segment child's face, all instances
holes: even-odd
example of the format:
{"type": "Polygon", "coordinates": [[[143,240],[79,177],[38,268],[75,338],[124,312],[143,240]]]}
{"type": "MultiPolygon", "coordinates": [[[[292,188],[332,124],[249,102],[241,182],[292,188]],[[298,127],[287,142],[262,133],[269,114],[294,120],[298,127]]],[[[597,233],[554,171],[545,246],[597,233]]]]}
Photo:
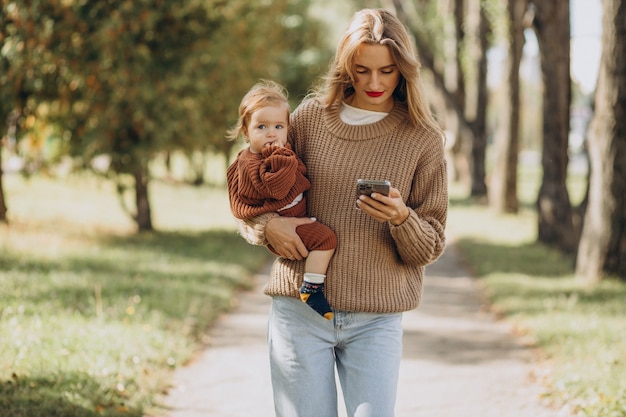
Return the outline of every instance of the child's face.
{"type": "Polygon", "coordinates": [[[287,110],[283,105],[272,106],[264,107],[252,113],[246,136],[250,146],[250,150],[254,153],[260,153],[263,148],[271,145],[284,146],[287,142],[287,135],[289,114],[287,110]]]}

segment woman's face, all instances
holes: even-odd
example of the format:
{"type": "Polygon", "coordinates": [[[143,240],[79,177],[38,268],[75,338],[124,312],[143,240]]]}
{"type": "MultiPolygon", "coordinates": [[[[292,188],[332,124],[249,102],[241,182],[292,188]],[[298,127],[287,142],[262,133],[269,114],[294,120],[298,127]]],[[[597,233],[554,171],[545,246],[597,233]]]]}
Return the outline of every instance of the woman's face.
{"type": "Polygon", "coordinates": [[[353,68],[356,78],[353,84],[355,93],[345,101],[350,105],[362,109],[383,112],[388,112],[392,110],[394,105],[393,97],[393,93],[400,80],[400,72],[392,58],[389,48],[386,46],[375,44],[361,44],[357,51],[353,68]]]}

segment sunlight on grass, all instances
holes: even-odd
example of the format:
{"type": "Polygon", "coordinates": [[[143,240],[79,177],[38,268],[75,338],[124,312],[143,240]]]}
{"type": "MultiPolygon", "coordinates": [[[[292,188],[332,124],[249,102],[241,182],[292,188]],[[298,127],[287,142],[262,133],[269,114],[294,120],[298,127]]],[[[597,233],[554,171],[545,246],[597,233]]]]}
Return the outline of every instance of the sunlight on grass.
{"type": "MultiPolygon", "coordinates": [[[[101,178],[82,173],[64,179],[6,177],[6,186],[11,226],[0,226],[0,408],[3,417],[51,416],[108,417],[158,415],[162,413],[156,398],[167,388],[173,369],[186,362],[205,340],[207,328],[220,313],[230,308],[235,293],[250,286],[250,278],[268,259],[267,249],[249,246],[236,233],[224,188],[196,187],[155,180],[150,187],[156,232],[136,234],[134,224],[120,207],[113,184],[101,178]]],[[[536,242],[536,219],[531,198],[536,191],[537,172],[524,172],[520,190],[522,209],[518,215],[496,215],[487,208],[466,200],[460,188],[452,185],[449,230],[476,277],[484,283],[495,312],[506,317],[545,354],[546,375],[539,375],[548,396],[555,404],[565,403],[581,417],[626,417],[626,320],[626,284],[608,279],[594,287],[586,287],[573,278],[573,259],[536,242]]],[[[571,181],[572,194],[582,198],[580,181],[571,181]]]]}
{"type": "Polygon", "coordinates": [[[488,208],[469,204],[458,194],[459,188],[452,187],[452,204],[449,216],[449,229],[470,266],[472,273],[484,283],[495,312],[514,322],[518,330],[525,333],[525,338],[534,342],[546,356],[544,365],[550,370],[541,380],[550,399],[557,405],[565,403],[577,415],[592,417],[626,417],[626,319],[626,283],[608,279],[593,287],[589,287],[574,279],[574,259],[536,242],[536,214],[524,207],[518,215],[496,215],[488,208]]]}
{"type": "MultiPolygon", "coordinates": [[[[112,182],[106,179],[89,174],[77,174],[69,176],[62,181],[44,177],[28,179],[15,175],[5,175],[5,187],[8,198],[9,214],[10,221],[18,226],[23,222],[48,230],[55,230],[57,223],[82,233],[106,231],[123,232],[133,231],[135,226],[132,220],[123,210],[112,182]]],[[[149,190],[151,199],[154,228],[158,230],[205,230],[215,228],[226,228],[234,230],[236,226],[229,209],[228,199],[224,189],[205,186],[197,187],[155,180],[151,182],[149,190]]]]}
{"type": "Polygon", "coordinates": [[[0,404],[1,417],[54,416],[128,416],[161,415],[157,399],[168,387],[172,369],[186,363],[206,340],[206,331],[217,316],[231,307],[236,292],[251,287],[251,277],[269,258],[266,248],[249,246],[237,233],[230,214],[225,190],[206,187],[195,187],[155,182],[151,189],[157,232],[136,234],[133,224],[120,207],[113,185],[103,179],[88,175],[76,175],[62,181],[49,178],[31,178],[7,177],[7,192],[11,224],[0,226],[0,404]]]}

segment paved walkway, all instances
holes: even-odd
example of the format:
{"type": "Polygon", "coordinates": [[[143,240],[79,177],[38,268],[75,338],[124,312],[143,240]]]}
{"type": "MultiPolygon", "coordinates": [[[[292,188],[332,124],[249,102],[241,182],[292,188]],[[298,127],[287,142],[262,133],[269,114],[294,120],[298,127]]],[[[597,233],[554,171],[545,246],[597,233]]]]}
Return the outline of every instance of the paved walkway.
{"type": "MultiPolygon", "coordinates": [[[[564,417],[569,415],[541,406],[541,387],[531,381],[534,368],[532,351],[513,336],[507,323],[495,320],[485,309],[483,295],[475,280],[468,276],[453,245],[449,245],[444,255],[434,264],[427,268],[425,290],[420,308],[404,314],[404,352],[401,367],[396,417],[564,417]]],[[[170,417],[273,417],[273,411],[266,341],[266,325],[270,299],[262,294],[261,287],[268,277],[265,272],[256,277],[258,287],[253,291],[241,295],[239,308],[221,318],[211,332],[211,345],[191,365],[176,372],[174,387],[165,401],[170,410],[170,417]]],[[[340,416],[345,416],[345,410],[340,405],[340,416]]]]}

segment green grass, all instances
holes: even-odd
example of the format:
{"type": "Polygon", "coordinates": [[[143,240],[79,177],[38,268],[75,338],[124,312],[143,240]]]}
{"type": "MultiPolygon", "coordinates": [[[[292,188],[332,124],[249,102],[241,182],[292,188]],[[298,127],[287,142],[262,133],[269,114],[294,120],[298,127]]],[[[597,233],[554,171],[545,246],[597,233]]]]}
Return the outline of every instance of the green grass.
{"type": "MultiPolygon", "coordinates": [[[[28,181],[10,175],[5,181],[12,225],[0,227],[0,407],[2,417],[137,416],[161,414],[157,398],[169,386],[172,370],[185,363],[204,342],[207,328],[217,315],[231,306],[234,293],[249,286],[251,274],[268,258],[266,249],[249,246],[236,234],[224,190],[191,187],[155,182],[150,187],[156,233],[134,234],[134,226],[119,206],[112,183],[89,175],[73,175],[62,181],[38,177],[28,181]]],[[[573,278],[573,259],[536,243],[536,220],[531,199],[536,193],[536,172],[524,172],[520,186],[523,208],[519,215],[496,215],[464,198],[457,186],[452,188],[449,227],[474,274],[483,282],[496,312],[511,321],[542,353],[544,373],[536,375],[545,386],[546,396],[558,405],[565,403],[581,417],[626,417],[626,283],[609,279],[594,287],[586,287],[573,278]]],[[[572,184],[575,198],[581,198],[581,184],[572,184]]]]}
{"type": "Polygon", "coordinates": [[[449,216],[449,227],[457,241],[470,268],[485,286],[495,311],[513,322],[542,353],[546,372],[537,376],[545,386],[546,396],[558,406],[565,404],[578,416],[601,417],[626,417],[626,283],[615,279],[608,279],[593,287],[586,286],[574,278],[574,259],[536,243],[536,214],[525,208],[517,215],[496,215],[487,208],[473,205],[453,194],[459,190],[453,190],[452,204],[449,216]]]}
{"type": "Polygon", "coordinates": [[[6,183],[11,225],[0,227],[0,408],[2,417],[73,416],[138,416],[161,414],[157,398],[169,387],[173,369],[186,363],[206,340],[206,330],[218,315],[231,307],[235,292],[250,287],[252,274],[269,258],[264,248],[250,246],[236,234],[224,191],[207,188],[194,188],[156,183],[151,187],[155,224],[160,232],[135,234],[132,224],[121,210],[109,182],[87,175],[70,177],[64,181],[42,178],[27,180],[8,176],[6,183]]]}

